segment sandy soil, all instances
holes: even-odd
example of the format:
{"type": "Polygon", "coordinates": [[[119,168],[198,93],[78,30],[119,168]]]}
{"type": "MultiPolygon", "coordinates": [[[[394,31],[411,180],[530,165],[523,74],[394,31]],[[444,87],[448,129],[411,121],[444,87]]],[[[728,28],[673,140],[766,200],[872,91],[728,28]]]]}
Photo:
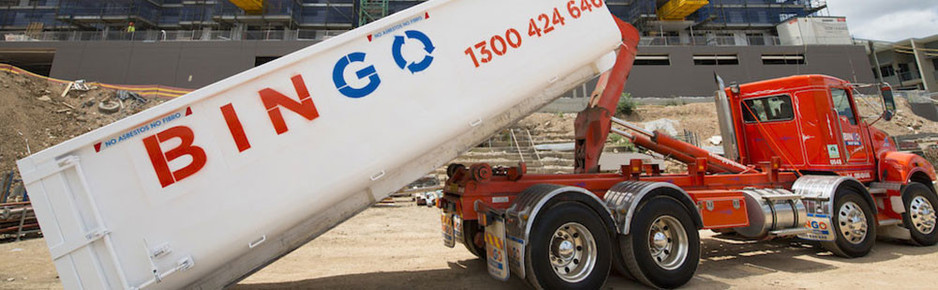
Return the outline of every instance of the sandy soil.
{"type": "MultiPolygon", "coordinates": [[[[453,250],[442,245],[438,211],[404,202],[396,205],[380,205],[366,211],[241,282],[234,289],[387,289],[489,288],[493,289],[524,288],[527,284],[515,278],[503,283],[488,277],[484,264],[459,245],[453,250]]],[[[880,241],[868,257],[850,260],[835,257],[813,245],[792,240],[765,242],[743,242],[728,240],[705,231],[700,268],[686,288],[760,288],[784,289],[797,288],[928,288],[938,284],[938,247],[913,247],[900,243],[880,241]]],[[[13,160],[26,156],[24,136],[29,142],[31,151],[35,152],[156,104],[134,105],[116,114],[108,115],[98,113],[95,105],[115,92],[104,90],[60,97],[63,86],[36,81],[22,76],[0,73],[0,144],[0,173],[13,167],[13,160]]],[[[0,244],[0,289],[61,289],[44,239],[0,244]]],[[[638,122],[667,118],[680,121],[679,128],[697,132],[703,140],[717,134],[716,119],[711,103],[676,106],[641,106],[628,120],[638,122]]],[[[877,123],[886,131],[896,135],[924,132],[938,132],[938,123],[926,122],[908,113],[908,104],[899,98],[900,116],[892,123],[877,123]]],[[[523,127],[534,127],[542,132],[572,136],[574,114],[536,114],[521,122],[523,127]]],[[[635,288],[641,285],[614,274],[607,283],[605,288],[635,288]]]]}
{"type": "MultiPolygon", "coordinates": [[[[396,205],[380,205],[366,211],[241,282],[232,288],[241,290],[258,289],[516,289],[528,287],[523,281],[513,278],[506,282],[497,281],[489,277],[482,261],[476,259],[459,244],[453,249],[444,247],[440,238],[438,210],[400,202],[396,205]]],[[[694,289],[715,289],[872,288],[930,288],[938,282],[938,247],[915,247],[895,242],[879,241],[870,256],[849,260],[836,257],[810,244],[791,240],[781,240],[768,242],[734,241],[715,236],[710,231],[703,231],[702,259],[696,275],[685,288],[694,289]]],[[[44,240],[40,238],[21,242],[0,244],[0,289],[61,289],[44,240]]],[[[603,288],[616,289],[644,287],[619,275],[612,275],[603,288]]]]}
{"type": "Polygon", "coordinates": [[[62,94],[66,85],[35,78],[29,76],[7,72],[0,72],[0,173],[5,173],[14,168],[16,160],[37,152],[123,118],[134,114],[163,102],[159,99],[151,99],[145,103],[129,100],[123,102],[123,107],[117,112],[109,114],[99,112],[97,103],[110,99],[117,101],[115,90],[97,88],[87,91],[70,91],[64,98],[62,94]]]}
{"type": "MultiPolygon", "coordinates": [[[[376,207],[366,211],[238,284],[234,289],[275,289],[294,288],[349,289],[442,289],[515,289],[528,287],[517,277],[503,283],[489,277],[483,262],[477,259],[459,244],[453,249],[443,246],[440,234],[437,209],[412,206],[376,207]]],[[[914,247],[895,242],[879,241],[870,256],[851,260],[836,257],[814,245],[793,240],[761,242],[727,240],[703,230],[702,260],[696,275],[685,288],[697,289],[756,288],[786,289],[799,288],[843,288],[858,287],[921,288],[938,282],[938,247],[914,247]]],[[[640,284],[614,274],[603,287],[614,289],[644,287],[640,284]]]]}
{"type": "MultiPolygon", "coordinates": [[[[712,102],[706,102],[666,106],[660,105],[641,105],[635,108],[633,114],[626,116],[617,116],[622,119],[643,126],[645,122],[666,119],[677,121],[675,128],[680,133],[683,129],[696,133],[702,141],[716,135],[720,135],[717,116],[712,102]]],[[[933,122],[912,113],[910,102],[903,98],[896,98],[898,111],[895,118],[891,121],[880,120],[874,123],[875,127],[893,136],[923,133],[938,133],[938,122],[933,122]]],[[[572,136],[576,114],[566,114],[534,113],[519,122],[519,126],[529,129],[533,132],[568,132],[572,136]]],[[[858,101],[858,108],[865,121],[870,122],[876,120],[882,110],[878,107],[870,105],[878,105],[878,101],[872,98],[867,98],[866,101],[858,101]]]]}

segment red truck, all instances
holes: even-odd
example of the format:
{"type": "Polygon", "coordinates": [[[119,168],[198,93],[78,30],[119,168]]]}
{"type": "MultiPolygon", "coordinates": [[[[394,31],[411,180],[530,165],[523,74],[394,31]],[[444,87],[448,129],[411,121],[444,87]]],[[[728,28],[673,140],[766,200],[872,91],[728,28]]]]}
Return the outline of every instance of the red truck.
{"type": "Polygon", "coordinates": [[[935,230],[935,169],[924,157],[899,151],[888,135],[870,125],[878,121],[889,121],[896,110],[890,86],[875,85],[881,92],[883,114],[869,123],[859,115],[857,85],[825,75],[801,75],[725,87],[720,79],[716,102],[724,145],[724,157],[658,132],[651,132],[612,116],[633,64],[638,35],[630,25],[619,22],[623,40],[614,69],[602,76],[588,108],[578,114],[576,121],[575,174],[526,175],[526,167],[493,167],[487,164],[449,165],[444,197],[436,204],[441,208],[445,245],[452,247],[458,241],[479,258],[487,259],[490,274],[502,280],[514,274],[538,288],[599,288],[612,268],[651,287],[670,288],[681,286],[694,276],[700,255],[699,229],[708,229],[756,240],[790,236],[819,242],[836,255],[849,258],[866,256],[874,245],[877,235],[896,237],[918,245],[934,245],[938,239],[935,230]],[[636,145],[687,164],[687,173],[666,175],[658,166],[633,159],[616,173],[600,173],[598,161],[609,132],[624,135],[636,145]]]}

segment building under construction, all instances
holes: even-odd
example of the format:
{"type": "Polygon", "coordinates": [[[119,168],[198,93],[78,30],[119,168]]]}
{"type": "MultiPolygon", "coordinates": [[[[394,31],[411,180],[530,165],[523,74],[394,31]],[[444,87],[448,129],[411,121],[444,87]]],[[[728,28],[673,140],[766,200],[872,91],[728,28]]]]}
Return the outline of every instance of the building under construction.
{"type": "MultiPolygon", "coordinates": [[[[180,87],[197,88],[206,85],[424,1],[373,0],[234,0],[224,1],[176,0],[0,0],[0,61],[59,78],[84,79],[127,84],[162,84],[180,87]]],[[[808,49],[808,45],[789,45],[779,38],[777,26],[798,18],[817,16],[825,10],[826,2],[817,0],[608,0],[606,4],[615,15],[639,28],[643,36],[633,78],[639,79],[628,89],[638,96],[671,96],[704,95],[713,90],[710,76],[715,71],[740,82],[800,73],[824,73],[851,80],[873,81],[863,47],[850,44],[824,45],[808,49]],[[685,85],[680,88],[664,85],[680,77],[685,85]]]]}
{"type": "Polygon", "coordinates": [[[812,16],[826,8],[826,1],[813,0],[623,0],[619,1],[608,1],[610,9],[621,18],[635,25],[646,37],[643,44],[670,45],[695,45],[700,44],[727,45],[750,44],[754,45],[777,44],[777,35],[773,31],[776,25],[794,18],[812,16]]]}
{"type": "MultiPolygon", "coordinates": [[[[203,29],[226,30],[308,29],[313,30],[347,30],[410,7],[424,1],[374,0],[240,0],[218,1],[148,0],[2,0],[0,4],[0,30],[7,31],[27,30],[32,26],[44,31],[120,31],[133,21],[136,29],[179,30],[203,29]]],[[[790,18],[809,16],[827,7],[823,0],[611,0],[607,2],[611,11],[622,19],[630,22],[648,35],[677,35],[686,30],[693,35],[694,28],[701,33],[723,30],[767,30],[790,18]]]]}

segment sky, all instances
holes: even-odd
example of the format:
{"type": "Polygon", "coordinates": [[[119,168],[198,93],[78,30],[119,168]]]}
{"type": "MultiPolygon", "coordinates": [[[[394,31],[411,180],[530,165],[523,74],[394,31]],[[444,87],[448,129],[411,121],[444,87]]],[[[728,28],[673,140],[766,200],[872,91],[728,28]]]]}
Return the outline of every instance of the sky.
{"type": "MultiPolygon", "coordinates": [[[[938,34],[938,0],[827,0],[829,16],[846,16],[850,32],[855,38],[876,40],[895,41],[911,38],[920,38],[938,34]]],[[[822,11],[822,15],[828,14],[822,11]]]]}

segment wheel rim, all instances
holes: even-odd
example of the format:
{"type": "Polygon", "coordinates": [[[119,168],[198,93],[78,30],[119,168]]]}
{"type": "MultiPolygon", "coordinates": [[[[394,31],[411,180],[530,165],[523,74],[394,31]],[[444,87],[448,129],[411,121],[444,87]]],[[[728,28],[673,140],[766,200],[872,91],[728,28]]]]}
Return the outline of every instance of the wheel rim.
{"type": "Polygon", "coordinates": [[[689,246],[687,235],[682,224],[675,218],[671,216],[659,216],[651,225],[648,235],[648,246],[651,257],[659,267],[668,270],[673,270],[681,266],[687,258],[689,246]]]}
{"type": "Polygon", "coordinates": [[[552,236],[549,251],[549,258],[552,268],[559,278],[567,282],[574,283],[584,280],[592,271],[595,265],[597,252],[595,239],[589,230],[581,224],[574,222],[569,222],[556,229],[552,236]]]}
{"type": "Polygon", "coordinates": [[[852,244],[859,244],[863,242],[868,232],[868,228],[867,219],[861,207],[854,202],[848,201],[841,206],[838,213],[839,217],[840,231],[841,236],[847,241],[852,244]]]}
{"type": "Polygon", "coordinates": [[[929,234],[934,231],[936,220],[936,213],[931,203],[923,196],[917,196],[910,202],[909,211],[913,225],[917,231],[923,234],[929,234]]]}

